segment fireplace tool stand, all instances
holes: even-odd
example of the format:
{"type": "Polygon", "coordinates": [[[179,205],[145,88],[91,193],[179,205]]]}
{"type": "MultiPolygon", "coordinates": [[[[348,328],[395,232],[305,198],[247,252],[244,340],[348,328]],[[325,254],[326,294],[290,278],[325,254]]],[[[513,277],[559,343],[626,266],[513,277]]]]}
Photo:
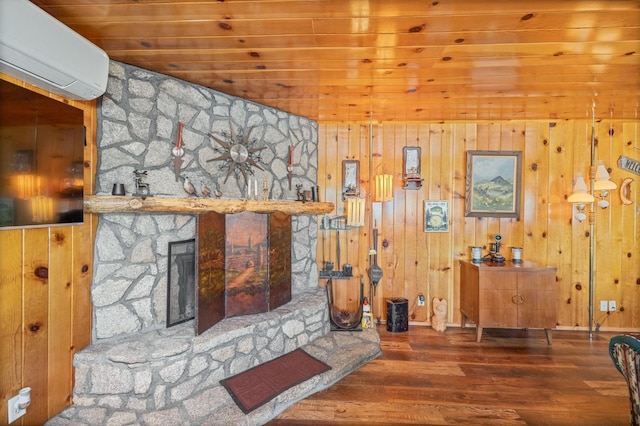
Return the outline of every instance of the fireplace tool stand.
{"type": "Polygon", "coordinates": [[[346,234],[348,243],[348,231],[350,228],[346,223],[346,216],[338,216],[331,218],[325,215],[321,224],[322,236],[322,262],[323,268],[319,272],[319,277],[324,278],[347,279],[353,277],[353,267],[348,261],[348,249],[347,252],[347,263],[341,265],[341,240],[340,231],[343,230],[346,234]],[[337,265],[331,260],[325,260],[325,231],[330,230],[329,239],[329,251],[331,251],[332,241],[331,236],[334,230],[336,234],[336,247],[337,265]]]}
{"type": "MultiPolygon", "coordinates": [[[[364,281],[363,276],[360,276],[360,294],[357,308],[354,312],[350,312],[347,310],[338,308],[334,305],[333,286],[333,277],[329,277],[325,287],[328,302],[330,323],[330,331],[362,331],[363,304],[364,302],[364,281]]],[[[347,281],[340,281],[346,283],[347,281]]]]}

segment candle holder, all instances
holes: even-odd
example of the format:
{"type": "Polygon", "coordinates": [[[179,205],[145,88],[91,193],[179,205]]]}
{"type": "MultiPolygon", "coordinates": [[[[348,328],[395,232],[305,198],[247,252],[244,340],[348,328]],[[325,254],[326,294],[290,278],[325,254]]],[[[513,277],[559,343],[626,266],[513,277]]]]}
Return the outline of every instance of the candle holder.
{"type": "Polygon", "coordinates": [[[268,201],[269,199],[269,189],[267,179],[265,175],[263,178],[263,199],[264,201],[268,201]]]}

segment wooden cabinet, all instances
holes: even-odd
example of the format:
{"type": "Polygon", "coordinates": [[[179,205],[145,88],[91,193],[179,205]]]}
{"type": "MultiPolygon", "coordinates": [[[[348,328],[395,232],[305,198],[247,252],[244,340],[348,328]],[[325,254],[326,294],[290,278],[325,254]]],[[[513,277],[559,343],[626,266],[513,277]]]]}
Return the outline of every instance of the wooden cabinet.
{"type": "Polygon", "coordinates": [[[485,262],[478,264],[465,260],[461,260],[461,289],[460,302],[462,317],[462,327],[464,328],[467,318],[477,325],[477,341],[481,342],[483,328],[544,328],[547,340],[551,345],[551,329],[556,326],[555,291],[555,280],[556,268],[539,265],[532,262],[513,263],[510,261],[500,264],[485,262]]]}

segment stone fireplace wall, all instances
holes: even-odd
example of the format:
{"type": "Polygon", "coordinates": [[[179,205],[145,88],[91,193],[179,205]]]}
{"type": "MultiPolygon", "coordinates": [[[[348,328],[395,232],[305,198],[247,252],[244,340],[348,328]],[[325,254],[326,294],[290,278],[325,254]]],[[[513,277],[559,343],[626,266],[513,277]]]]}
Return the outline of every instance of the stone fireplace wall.
{"type": "MultiPolygon", "coordinates": [[[[176,182],[171,152],[177,138],[179,122],[184,124],[183,141],[186,152],[181,170],[194,184],[199,195],[202,184],[221,193],[221,198],[240,199],[247,195],[244,178],[231,175],[224,184],[227,171],[218,161],[206,162],[220,155],[221,146],[209,137],[210,132],[221,140],[229,141],[231,122],[237,135],[251,129],[250,140],[256,140],[256,147],[267,146],[260,153],[259,165],[264,171],[256,170],[257,181],[267,178],[270,199],[296,200],[295,183],[308,189],[317,182],[317,125],[315,121],[244,100],[160,74],[112,61],[107,90],[98,108],[98,163],[96,181],[96,194],[110,194],[114,183],[125,183],[127,195],[134,192],[134,170],[147,170],[146,180],[153,196],[187,197],[180,181],[176,182]],[[288,189],[287,166],[289,144],[294,144],[295,164],[292,192],[288,189]]],[[[196,217],[189,215],[150,214],[102,214],[97,228],[92,299],[94,306],[94,341],[113,338],[163,328],[166,323],[167,259],[169,242],[196,238],[196,217]]],[[[317,288],[317,272],[315,258],[317,239],[317,222],[315,216],[298,215],[292,217],[292,295],[296,295],[317,288]]]]}

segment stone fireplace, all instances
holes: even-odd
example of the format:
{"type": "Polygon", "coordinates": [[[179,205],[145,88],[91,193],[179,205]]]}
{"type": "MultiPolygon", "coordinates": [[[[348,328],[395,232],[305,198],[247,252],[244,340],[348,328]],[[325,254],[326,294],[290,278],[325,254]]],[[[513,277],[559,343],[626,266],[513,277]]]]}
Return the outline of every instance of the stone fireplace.
{"type": "MultiPolygon", "coordinates": [[[[187,197],[181,181],[176,181],[171,152],[176,140],[179,123],[183,123],[182,139],[185,153],[179,174],[188,176],[200,195],[200,186],[204,185],[222,194],[220,199],[246,199],[246,186],[243,176],[227,175],[228,171],[219,164],[206,161],[217,156],[220,147],[208,134],[221,139],[230,135],[229,125],[236,130],[252,128],[251,135],[261,149],[258,164],[262,170],[255,169],[255,179],[267,181],[269,199],[295,201],[297,193],[288,189],[287,168],[289,146],[293,144],[295,153],[294,182],[309,188],[317,182],[317,122],[128,65],[111,61],[109,83],[98,109],[98,164],[96,180],[96,194],[110,194],[114,183],[124,183],[127,195],[134,192],[134,170],[147,170],[146,181],[153,197],[187,197]]],[[[92,295],[94,306],[94,342],[165,328],[167,323],[168,242],[197,239],[197,216],[186,214],[101,214],[96,233],[96,249],[92,295]]],[[[291,292],[293,296],[318,288],[318,278],[315,257],[317,238],[317,221],[315,216],[295,215],[291,218],[291,292]]]]}
{"type": "MultiPolygon", "coordinates": [[[[264,424],[292,403],[333,383],[380,354],[379,338],[374,329],[356,333],[330,333],[326,292],[319,287],[315,255],[318,229],[316,215],[295,214],[288,217],[288,234],[278,236],[288,243],[290,269],[284,275],[281,266],[272,269],[274,281],[289,280],[291,302],[269,311],[225,318],[197,336],[193,320],[181,321],[181,311],[168,307],[170,261],[175,261],[173,248],[169,254],[169,242],[194,240],[197,246],[203,237],[196,214],[143,212],[101,213],[96,231],[92,299],[94,310],[93,344],[74,355],[75,379],[73,405],[47,423],[53,426],[68,424],[212,424],[247,425],[264,424]],[[289,390],[245,417],[218,381],[300,347],[332,366],[332,370],[289,390]],[[168,317],[182,322],[167,329],[168,317]]],[[[108,88],[98,108],[98,162],[95,194],[110,194],[113,183],[125,183],[127,195],[133,193],[134,170],[146,170],[151,197],[188,197],[177,180],[171,154],[179,124],[184,122],[183,145],[186,152],[180,169],[198,188],[204,184],[229,201],[245,199],[245,182],[237,176],[226,181],[227,171],[211,166],[207,161],[217,154],[209,133],[223,137],[231,125],[251,130],[265,147],[261,150],[259,180],[267,180],[270,200],[296,200],[296,194],[288,189],[287,166],[289,146],[293,144],[295,155],[294,182],[310,188],[317,182],[317,122],[124,64],[111,61],[108,88]]],[[[264,247],[252,236],[243,269],[253,268],[268,257],[264,247]]]]}

